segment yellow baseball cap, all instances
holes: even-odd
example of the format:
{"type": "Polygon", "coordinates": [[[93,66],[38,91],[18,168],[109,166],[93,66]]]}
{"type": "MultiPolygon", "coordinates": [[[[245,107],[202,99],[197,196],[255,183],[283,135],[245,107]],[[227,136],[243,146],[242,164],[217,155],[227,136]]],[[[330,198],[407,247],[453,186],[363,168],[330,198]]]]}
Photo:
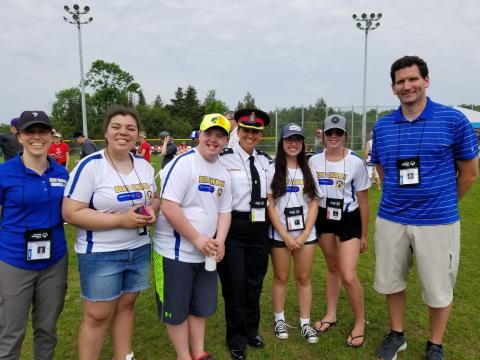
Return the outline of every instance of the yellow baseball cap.
{"type": "Polygon", "coordinates": [[[230,130],[230,122],[223,115],[215,113],[216,114],[209,114],[205,115],[200,125],[200,131],[205,131],[213,127],[218,127],[225,131],[225,132],[228,137],[230,130]]]}

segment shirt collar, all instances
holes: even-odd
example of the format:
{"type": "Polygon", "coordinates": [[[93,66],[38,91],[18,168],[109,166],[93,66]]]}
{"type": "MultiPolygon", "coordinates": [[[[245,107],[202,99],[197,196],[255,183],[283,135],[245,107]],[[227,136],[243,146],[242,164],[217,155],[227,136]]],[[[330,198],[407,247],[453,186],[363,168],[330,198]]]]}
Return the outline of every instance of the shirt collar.
{"type": "MultiPolygon", "coordinates": [[[[34,172],[26,167],[23,163],[21,156],[23,155],[23,151],[17,154],[16,157],[11,160],[12,161],[23,171],[25,171],[25,173],[39,175],[35,172],[34,172]]],[[[46,170],[45,169],[45,173],[53,172],[54,170],[54,160],[49,156],[47,156],[47,160],[49,164],[46,170]]]]}
{"type": "Polygon", "coordinates": [[[241,144],[236,144],[234,150],[240,154],[240,156],[244,162],[248,160],[250,156],[252,155],[255,157],[256,157],[257,153],[256,149],[254,149],[251,155],[249,154],[239,145],[241,144]]]}
{"type": "MultiPolygon", "coordinates": [[[[433,110],[434,104],[428,96],[427,98],[427,102],[425,108],[421,114],[414,120],[413,121],[415,122],[421,120],[427,120],[432,118],[433,114],[433,110]]],[[[404,116],[402,112],[401,106],[394,111],[394,119],[395,123],[397,123],[408,122],[408,121],[404,116]]]]}

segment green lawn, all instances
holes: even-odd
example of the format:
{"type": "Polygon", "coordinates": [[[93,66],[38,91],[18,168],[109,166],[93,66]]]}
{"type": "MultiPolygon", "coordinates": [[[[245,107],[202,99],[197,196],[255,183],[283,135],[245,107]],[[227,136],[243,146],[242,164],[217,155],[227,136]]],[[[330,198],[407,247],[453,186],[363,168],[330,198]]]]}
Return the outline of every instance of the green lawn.
{"type": "MultiPolygon", "coordinates": [[[[371,224],[369,233],[370,249],[360,258],[359,273],[365,291],[367,324],[366,329],[366,341],[364,347],[359,349],[350,349],[345,346],[345,340],[353,326],[352,317],[344,292],[340,300],[338,314],[339,324],[322,336],[317,344],[308,344],[299,334],[299,329],[291,329],[291,337],[286,341],[280,341],[274,337],[272,329],[272,309],[270,301],[271,271],[266,275],[261,301],[262,317],[260,330],[266,341],[265,350],[248,350],[248,359],[375,359],[375,350],[388,328],[388,320],[384,297],[376,293],[372,288],[374,265],[373,225],[381,193],[375,189],[370,191],[371,208],[371,224]]],[[[478,239],[480,224],[480,208],[477,203],[480,198],[480,182],[478,180],[465,199],[461,202],[460,209],[462,220],[462,248],[459,274],[455,293],[454,308],[444,341],[447,359],[480,359],[480,351],[476,347],[480,339],[480,326],[479,307],[477,301],[480,297],[480,267],[478,261],[480,257],[480,245],[478,239]]],[[[174,359],[174,352],[169,342],[163,325],[157,319],[152,278],[152,288],[142,293],[137,303],[136,312],[137,316],[133,342],[137,359],[174,359]]],[[[58,334],[59,340],[56,352],[56,359],[76,359],[76,338],[82,311],[76,255],[72,252],[75,232],[73,227],[67,225],[67,231],[70,253],[69,289],[64,310],[58,324],[58,334]]],[[[415,269],[413,269],[408,287],[409,294],[405,328],[408,345],[407,351],[400,354],[398,359],[423,359],[423,351],[428,334],[428,319],[426,309],[421,301],[418,280],[415,269]]],[[[224,339],[225,327],[223,312],[223,301],[220,295],[217,314],[208,320],[206,343],[206,349],[218,359],[228,359],[228,354],[224,339]]],[[[312,311],[312,321],[320,319],[324,311],[325,303],[325,275],[326,267],[320,250],[318,247],[313,274],[314,303],[312,311]]],[[[298,314],[294,281],[291,280],[286,305],[287,322],[298,327],[298,314]]],[[[27,333],[21,359],[32,359],[32,332],[30,328],[27,333]]],[[[112,359],[111,345],[109,337],[105,344],[101,359],[112,359]]],[[[159,159],[155,158],[157,168],[159,159]]]]}

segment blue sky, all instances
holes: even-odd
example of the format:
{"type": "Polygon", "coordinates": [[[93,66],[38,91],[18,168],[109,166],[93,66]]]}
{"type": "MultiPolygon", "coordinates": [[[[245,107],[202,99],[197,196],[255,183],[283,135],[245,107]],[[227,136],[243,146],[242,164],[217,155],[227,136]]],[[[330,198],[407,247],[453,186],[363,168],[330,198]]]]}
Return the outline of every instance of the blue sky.
{"type": "MultiPolygon", "coordinates": [[[[479,104],[478,87],[480,80],[480,47],[478,43],[480,8],[475,0],[374,1],[274,0],[136,0],[95,0],[87,2],[78,2],[81,6],[90,5],[94,22],[82,28],[85,72],[93,60],[99,59],[117,63],[141,84],[148,103],[158,94],[167,102],[178,86],[194,85],[202,99],[209,89],[216,89],[218,97],[234,108],[248,90],[253,94],[259,107],[269,110],[279,107],[314,103],[317,98],[324,97],[330,106],[362,105],[364,33],[356,29],[352,14],[364,12],[382,12],[381,27],[369,34],[367,104],[372,105],[396,105],[397,101],[390,91],[389,67],[394,60],[406,54],[415,54],[424,58],[429,65],[431,76],[430,96],[437,101],[449,104],[457,104],[462,102],[479,104]]],[[[72,6],[73,2],[54,0],[2,0],[0,44],[0,122],[6,122],[26,109],[51,111],[56,91],[79,84],[79,59],[76,27],[63,22],[64,4],[72,6]]]]}

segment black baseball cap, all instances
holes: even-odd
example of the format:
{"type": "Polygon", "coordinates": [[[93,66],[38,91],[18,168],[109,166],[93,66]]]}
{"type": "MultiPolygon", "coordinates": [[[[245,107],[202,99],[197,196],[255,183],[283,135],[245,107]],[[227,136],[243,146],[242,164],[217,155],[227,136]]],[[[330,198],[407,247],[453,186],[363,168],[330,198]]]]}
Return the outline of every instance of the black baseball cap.
{"type": "Polygon", "coordinates": [[[45,112],[41,111],[24,111],[20,116],[16,127],[20,132],[32,125],[39,124],[43,124],[51,130],[52,126],[50,120],[48,116],[45,112]]]}
{"type": "Polygon", "coordinates": [[[77,131],[73,133],[72,140],[76,140],[79,137],[84,137],[84,136],[83,132],[79,131],[77,131]]]}

